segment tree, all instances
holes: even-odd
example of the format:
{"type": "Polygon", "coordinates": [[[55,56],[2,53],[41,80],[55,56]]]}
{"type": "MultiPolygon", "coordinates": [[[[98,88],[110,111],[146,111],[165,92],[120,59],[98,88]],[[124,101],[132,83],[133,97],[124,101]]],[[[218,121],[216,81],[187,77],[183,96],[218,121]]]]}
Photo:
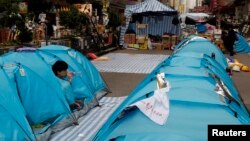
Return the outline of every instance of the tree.
{"type": "Polygon", "coordinates": [[[73,29],[81,29],[82,25],[88,25],[88,18],[85,14],[78,11],[75,6],[71,6],[69,11],[64,11],[60,12],[60,24],[63,25],[68,28],[73,29]]]}
{"type": "Polygon", "coordinates": [[[20,19],[16,16],[18,13],[18,2],[20,2],[20,0],[0,0],[0,13],[2,13],[0,19],[0,26],[5,27],[10,27],[17,21],[15,20],[19,20],[20,19]]]}
{"type": "Polygon", "coordinates": [[[12,28],[10,27],[16,26],[20,33],[18,37],[21,42],[28,42],[32,40],[32,34],[30,31],[29,32],[25,26],[25,18],[23,17],[18,13],[19,11],[18,2],[19,4],[20,0],[0,0],[0,12],[2,12],[3,13],[1,17],[0,18],[0,27],[7,27],[12,28]]]}
{"type": "Polygon", "coordinates": [[[18,5],[17,5],[20,0],[0,0],[0,13],[4,12],[5,11],[9,13],[12,12],[18,12],[18,5]]]}

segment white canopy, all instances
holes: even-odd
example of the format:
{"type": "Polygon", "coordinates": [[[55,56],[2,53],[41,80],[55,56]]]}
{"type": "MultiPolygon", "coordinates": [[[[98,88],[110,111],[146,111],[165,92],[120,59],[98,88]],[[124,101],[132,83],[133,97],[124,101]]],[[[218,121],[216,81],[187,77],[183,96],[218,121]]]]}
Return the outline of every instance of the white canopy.
{"type": "Polygon", "coordinates": [[[187,17],[193,19],[195,21],[199,22],[203,22],[210,17],[211,17],[209,14],[205,13],[184,13],[186,14],[181,14],[180,17],[182,20],[182,22],[184,22],[186,18],[187,17]]]}

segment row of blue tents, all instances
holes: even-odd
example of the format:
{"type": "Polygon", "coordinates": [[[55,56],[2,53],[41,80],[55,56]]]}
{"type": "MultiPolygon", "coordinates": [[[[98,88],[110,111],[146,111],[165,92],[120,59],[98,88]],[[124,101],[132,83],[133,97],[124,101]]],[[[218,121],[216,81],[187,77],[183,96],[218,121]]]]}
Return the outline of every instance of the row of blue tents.
{"type": "Polygon", "coordinates": [[[238,33],[237,34],[238,39],[235,43],[234,48],[235,52],[242,53],[250,53],[250,46],[249,42],[245,39],[245,37],[238,33]]]}
{"type": "Polygon", "coordinates": [[[89,110],[98,105],[98,100],[109,92],[108,88],[101,75],[92,63],[87,58],[77,51],[63,46],[50,45],[39,49],[29,48],[21,48],[16,51],[5,54],[0,57],[0,76],[1,80],[0,93],[0,140],[11,140],[15,141],[32,140],[47,140],[50,136],[50,135],[67,127],[77,124],[77,119],[87,113],[89,110]],[[65,97],[64,93],[65,89],[60,83],[52,70],[52,65],[58,60],[64,60],[69,66],[68,71],[77,73],[72,80],[71,82],[74,98],[84,99],[84,107],[78,111],[71,111],[65,97]]]}
{"type": "Polygon", "coordinates": [[[234,124],[238,125],[245,124],[250,124],[250,117],[248,111],[243,102],[231,79],[226,70],[228,66],[226,58],[220,50],[215,45],[205,38],[191,35],[181,41],[175,48],[172,54],[164,61],[157,66],[135,89],[117,109],[100,129],[92,139],[94,141],[108,141],[106,140],[120,141],[141,140],[145,141],[174,140],[179,140],[194,141],[207,140],[208,134],[208,125],[220,124],[221,125],[230,125],[234,124]],[[164,72],[165,78],[171,86],[170,90],[167,94],[169,98],[170,107],[168,119],[164,125],[157,124],[144,115],[138,108],[128,108],[128,106],[134,103],[148,98],[153,96],[153,92],[157,89],[157,82],[156,75],[164,72]]]}

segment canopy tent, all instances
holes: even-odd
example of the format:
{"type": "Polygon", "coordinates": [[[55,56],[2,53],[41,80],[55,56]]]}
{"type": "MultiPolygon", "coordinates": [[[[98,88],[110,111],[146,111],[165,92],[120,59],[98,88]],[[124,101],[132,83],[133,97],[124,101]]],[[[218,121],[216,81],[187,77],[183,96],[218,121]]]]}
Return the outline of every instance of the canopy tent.
{"type": "MultiPolygon", "coordinates": [[[[139,15],[143,17],[142,23],[147,24],[148,24],[148,33],[146,34],[157,35],[162,35],[166,32],[172,34],[179,35],[180,33],[180,27],[178,23],[177,24],[173,24],[173,20],[177,17],[178,13],[177,11],[163,4],[157,0],[145,0],[144,2],[134,5],[127,5],[124,14],[126,18],[126,26],[122,27],[120,37],[120,45],[123,45],[124,41],[124,36],[127,29],[131,18],[133,14],[139,15]]],[[[133,28],[135,28],[135,25],[133,25],[133,28]]]]}
{"type": "Polygon", "coordinates": [[[187,17],[195,21],[196,22],[206,22],[207,20],[207,19],[211,16],[206,13],[184,13],[186,14],[181,14],[180,17],[182,22],[185,23],[185,21],[187,17]]]}
{"type": "Polygon", "coordinates": [[[134,5],[127,5],[125,11],[124,15],[127,17],[131,17],[133,15],[131,14],[138,13],[150,13],[154,14],[158,13],[159,14],[176,15],[177,13],[177,11],[163,4],[157,0],[145,0],[144,2],[134,5]]]}
{"type": "MultiPolygon", "coordinates": [[[[210,124],[249,124],[250,122],[249,114],[237,91],[234,91],[235,87],[221,63],[209,55],[207,55],[207,48],[203,48],[197,52],[191,48],[188,44],[183,45],[183,50],[186,48],[184,52],[173,52],[169,58],[158,65],[153,72],[146,77],[134,90],[128,97],[112,115],[99,131],[93,138],[93,140],[120,140],[124,141],[133,140],[190,140],[194,141],[203,140],[207,140],[208,128],[206,127],[210,124]],[[128,106],[136,102],[152,97],[154,90],[158,89],[156,75],[160,73],[164,73],[166,80],[169,81],[170,91],[165,93],[169,98],[169,115],[165,124],[160,126],[151,120],[146,116],[137,108],[129,109],[128,106]],[[222,87],[222,92],[217,90],[222,87]],[[233,89],[228,88],[233,86],[233,89]]],[[[200,47],[208,43],[206,42],[201,42],[200,47]]],[[[214,46],[210,46],[211,50],[216,50],[214,46]]]]}
{"type": "MultiPolygon", "coordinates": [[[[10,140],[21,141],[26,140],[31,141],[35,140],[35,137],[29,124],[26,118],[26,113],[18,97],[16,92],[13,88],[11,82],[8,77],[4,70],[2,68],[2,64],[0,63],[1,67],[0,68],[0,78],[1,78],[0,95],[0,140],[10,140]]],[[[1,58],[0,57],[0,62],[1,62],[1,58]]]]}
{"type": "MultiPolygon", "coordinates": [[[[186,14],[181,14],[179,18],[180,18],[182,27],[185,28],[187,24],[188,25],[196,25],[196,28],[198,32],[200,31],[199,27],[206,28],[206,25],[209,24],[215,26],[216,26],[216,17],[212,15],[210,15],[206,13],[184,13],[186,14]]],[[[202,32],[206,31],[208,29],[201,29],[203,30],[202,32]]]]}

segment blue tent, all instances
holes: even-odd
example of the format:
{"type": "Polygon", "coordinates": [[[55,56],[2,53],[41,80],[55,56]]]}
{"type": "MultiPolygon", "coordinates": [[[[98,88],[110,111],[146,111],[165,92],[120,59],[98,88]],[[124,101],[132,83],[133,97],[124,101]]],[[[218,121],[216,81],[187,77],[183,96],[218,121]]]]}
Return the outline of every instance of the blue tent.
{"type": "Polygon", "coordinates": [[[55,45],[48,45],[50,46],[46,46],[39,49],[39,53],[49,65],[53,65],[56,60],[62,60],[68,63],[69,65],[69,71],[80,73],[80,77],[79,74],[75,77],[74,78],[72,82],[73,90],[74,88],[74,93],[80,95],[80,96],[83,94],[96,96],[98,99],[105,95],[108,92],[107,87],[102,77],[99,72],[95,67],[87,58],[77,51],[74,50],[74,49],[63,46],[55,45]]]}
{"type": "Polygon", "coordinates": [[[8,77],[2,68],[3,68],[2,64],[1,63],[2,61],[0,57],[0,66],[1,64],[0,73],[1,82],[0,91],[0,140],[12,141],[35,140],[35,137],[29,124],[26,118],[26,114],[22,105],[17,95],[16,90],[15,92],[8,77]]]}
{"type": "Polygon", "coordinates": [[[20,100],[25,112],[27,113],[27,120],[31,126],[35,128],[35,134],[38,138],[49,139],[50,134],[61,130],[76,123],[78,118],[87,113],[92,108],[98,105],[98,100],[106,94],[107,94],[107,87],[98,71],[89,60],[78,52],[69,48],[61,46],[50,46],[41,49],[29,48],[21,48],[14,52],[10,52],[1,56],[0,64],[4,65],[3,69],[9,78],[10,85],[20,100]],[[56,60],[65,60],[69,65],[69,70],[76,73],[70,86],[62,84],[58,78],[53,73],[51,66],[56,60]],[[84,105],[82,109],[78,111],[71,111],[69,107],[69,98],[67,97],[73,95],[75,96],[70,97],[71,102],[75,98],[85,98],[84,105]],[[72,91],[71,87],[73,88],[74,92],[72,91]]]}
{"type": "MultiPolygon", "coordinates": [[[[42,129],[37,131],[37,133],[41,134],[46,131],[50,127],[54,127],[58,125],[64,121],[64,119],[69,119],[71,122],[67,124],[63,124],[64,128],[72,124],[72,122],[76,120],[74,116],[73,117],[60,85],[57,79],[51,70],[48,66],[35,52],[27,51],[23,51],[21,52],[10,52],[2,56],[4,67],[5,72],[7,73],[9,77],[14,90],[16,90],[23,106],[27,114],[27,118],[29,122],[32,126],[39,125],[44,125],[42,129]]],[[[62,125],[59,126],[63,129],[62,125]]]]}
{"type": "Polygon", "coordinates": [[[174,49],[174,53],[181,52],[188,52],[186,51],[193,52],[199,52],[207,55],[212,56],[212,54],[214,54],[215,60],[224,68],[228,67],[227,66],[227,64],[226,59],[224,55],[217,46],[208,40],[208,39],[194,35],[192,35],[185,38],[178,44],[176,46],[174,49]]]}
{"type": "Polygon", "coordinates": [[[238,41],[236,41],[234,48],[235,51],[239,53],[250,53],[250,45],[249,44],[243,36],[238,33],[237,32],[238,41]]]}
{"type": "Polygon", "coordinates": [[[154,71],[145,78],[111,116],[99,131],[93,138],[93,140],[101,141],[110,139],[123,141],[136,140],[191,140],[189,141],[207,140],[208,126],[210,124],[250,124],[250,119],[249,114],[244,104],[241,99],[225,69],[227,65],[224,62],[225,58],[221,52],[217,51],[217,47],[208,42],[199,42],[197,47],[193,47],[195,41],[191,41],[180,48],[177,48],[171,56],[156,67],[154,71]],[[160,73],[164,73],[171,86],[170,90],[167,94],[170,102],[169,116],[165,124],[161,126],[153,122],[138,109],[127,109],[127,106],[132,104],[140,100],[150,97],[157,88],[156,74],[160,73]],[[223,94],[217,91],[219,87],[223,89],[223,94]],[[215,53],[215,58],[211,58],[211,53],[215,53]]]}

